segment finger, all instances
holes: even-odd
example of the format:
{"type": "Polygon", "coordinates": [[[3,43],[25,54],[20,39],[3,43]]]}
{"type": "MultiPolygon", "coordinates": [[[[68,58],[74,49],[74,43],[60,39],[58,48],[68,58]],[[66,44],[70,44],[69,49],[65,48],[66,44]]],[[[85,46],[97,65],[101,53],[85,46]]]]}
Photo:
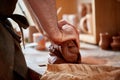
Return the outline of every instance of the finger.
{"type": "Polygon", "coordinates": [[[68,22],[64,20],[60,20],[58,23],[58,26],[61,30],[62,26],[64,26],[66,24],[68,24],[68,22]]]}

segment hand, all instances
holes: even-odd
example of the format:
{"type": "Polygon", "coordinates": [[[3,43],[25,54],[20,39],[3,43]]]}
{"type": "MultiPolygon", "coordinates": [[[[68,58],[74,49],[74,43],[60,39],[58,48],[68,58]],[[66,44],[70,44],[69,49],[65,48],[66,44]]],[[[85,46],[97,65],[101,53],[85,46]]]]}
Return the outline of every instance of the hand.
{"type": "Polygon", "coordinates": [[[77,30],[74,26],[69,23],[65,21],[62,20],[58,22],[58,26],[62,34],[62,42],[64,42],[68,40],[75,40],[76,43],[79,48],[80,48],[79,43],[79,34],[77,30]]]}

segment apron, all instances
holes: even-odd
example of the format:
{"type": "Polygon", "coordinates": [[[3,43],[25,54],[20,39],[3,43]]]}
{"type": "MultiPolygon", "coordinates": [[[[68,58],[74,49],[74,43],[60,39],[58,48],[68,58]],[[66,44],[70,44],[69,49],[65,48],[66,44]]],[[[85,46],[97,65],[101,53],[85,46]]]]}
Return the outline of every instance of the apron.
{"type": "Polygon", "coordinates": [[[16,34],[15,33],[11,24],[7,18],[11,18],[12,19],[17,23],[18,23],[18,24],[21,30],[21,27],[26,28],[28,27],[28,23],[24,16],[23,16],[16,14],[12,14],[15,8],[17,1],[18,0],[0,0],[0,80],[13,80],[14,75],[13,74],[14,72],[18,74],[24,78],[26,77],[27,73],[27,67],[24,56],[21,49],[20,42],[20,37],[16,34]]]}

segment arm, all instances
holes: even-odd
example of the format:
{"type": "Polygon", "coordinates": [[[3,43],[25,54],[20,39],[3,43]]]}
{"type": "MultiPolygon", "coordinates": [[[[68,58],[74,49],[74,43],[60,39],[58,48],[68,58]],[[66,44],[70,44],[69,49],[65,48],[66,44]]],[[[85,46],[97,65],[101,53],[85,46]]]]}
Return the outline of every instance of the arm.
{"type": "Polygon", "coordinates": [[[79,45],[78,40],[79,42],[78,38],[78,34],[74,28],[74,27],[68,24],[67,22],[61,21],[58,23],[57,16],[56,6],[54,5],[56,5],[55,0],[23,0],[26,1],[28,3],[37,17],[42,27],[47,34],[50,39],[54,42],[58,44],[59,43],[61,43],[68,40],[76,40],[76,41],[79,45]],[[66,25],[67,24],[69,25],[66,25]],[[65,25],[67,26],[64,26],[65,25]]]}
{"type": "Polygon", "coordinates": [[[47,34],[51,40],[59,42],[60,41],[62,36],[60,30],[58,29],[57,20],[56,8],[55,3],[56,5],[55,0],[50,0],[52,1],[48,0],[26,0],[29,4],[36,16],[37,16],[42,27],[47,34]]]}

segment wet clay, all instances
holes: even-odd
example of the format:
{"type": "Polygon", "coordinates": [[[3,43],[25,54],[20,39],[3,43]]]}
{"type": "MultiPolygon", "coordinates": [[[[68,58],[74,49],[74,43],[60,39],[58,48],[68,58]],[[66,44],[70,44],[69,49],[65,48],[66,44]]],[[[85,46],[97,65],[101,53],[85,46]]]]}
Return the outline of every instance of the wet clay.
{"type": "Polygon", "coordinates": [[[107,60],[106,59],[102,59],[98,58],[100,59],[93,57],[88,56],[90,57],[81,57],[81,55],[79,51],[79,49],[76,45],[74,41],[70,40],[70,41],[63,42],[61,45],[51,44],[50,48],[49,46],[50,55],[50,59],[49,57],[48,61],[50,64],[54,64],[69,63],[77,63],[81,64],[79,63],[84,64],[94,64],[92,65],[96,64],[99,65],[108,63],[107,62],[107,60]]]}
{"type": "Polygon", "coordinates": [[[76,43],[72,40],[68,40],[70,41],[63,42],[63,43],[59,45],[53,44],[51,44],[50,48],[49,46],[50,56],[53,58],[49,58],[49,61],[47,62],[51,63],[55,63],[53,64],[57,63],[55,64],[64,63],[81,63],[81,56],[79,52],[79,48],[78,48],[76,43]]]}

